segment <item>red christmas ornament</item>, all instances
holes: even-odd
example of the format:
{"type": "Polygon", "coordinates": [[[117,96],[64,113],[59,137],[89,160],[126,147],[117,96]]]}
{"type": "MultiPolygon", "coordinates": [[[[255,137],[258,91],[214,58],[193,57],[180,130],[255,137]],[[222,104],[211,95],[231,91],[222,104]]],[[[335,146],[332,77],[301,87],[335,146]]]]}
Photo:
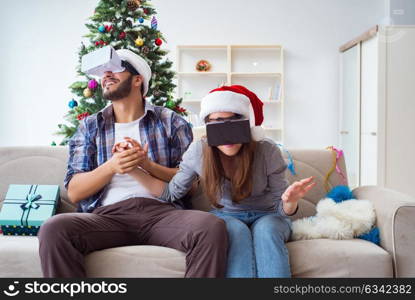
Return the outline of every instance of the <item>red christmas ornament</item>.
{"type": "Polygon", "coordinates": [[[175,109],[176,111],[182,113],[186,112],[186,109],[182,107],[178,106],[176,106],[175,109]]]}
{"type": "Polygon", "coordinates": [[[99,40],[101,41],[96,41],[95,44],[95,46],[101,46],[108,45],[108,43],[103,41],[104,40],[99,40]]]}
{"type": "Polygon", "coordinates": [[[149,10],[146,8],[143,9],[144,14],[147,14],[145,15],[149,14],[149,10]]]}
{"type": "Polygon", "coordinates": [[[109,26],[107,25],[104,26],[106,30],[106,32],[110,32],[112,30],[113,26],[111,25],[109,26]]]}
{"type": "Polygon", "coordinates": [[[84,119],[85,118],[90,115],[88,112],[84,112],[86,113],[79,114],[77,117],[77,118],[79,121],[84,119]]]}
{"type": "Polygon", "coordinates": [[[155,41],[155,43],[157,46],[161,46],[162,44],[162,40],[159,38],[158,37],[155,41]]]}
{"type": "Polygon", "coordinates": [[[119,39],[124,39],[126,37],[126,33],[125,32],[121,32],[119,35],[119,39]]]}

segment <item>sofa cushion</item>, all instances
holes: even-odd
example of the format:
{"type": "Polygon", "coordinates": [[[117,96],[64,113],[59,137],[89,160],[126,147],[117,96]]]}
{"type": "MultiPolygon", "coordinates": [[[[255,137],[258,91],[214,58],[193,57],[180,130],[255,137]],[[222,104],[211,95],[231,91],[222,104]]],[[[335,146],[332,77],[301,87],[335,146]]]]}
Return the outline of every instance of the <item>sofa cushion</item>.
{"type": "MultiPolygon", "coordinates": [[[[144,246],[130,246],[114,248],[93,252],[85,257],[86,272],[88,277],[184,277],[185,269],[185,254],[177,250],[165,247],[151,246],[146,245],[144,246]]],[[[38,249],[39,245],[37,237],[19,236],[6,236],[0,235],[0,277],[42,277],[38,249]]]]}
{"type": "Polygon", "coordinates": [[[305,240],[290,242],[287,245],[289,251],[291,268],[293,277],[338,277],[342,278],[355,277],[393,277],[392,258],[385,250],[373,243],[361,239],[343,240],[316,239],[312,240],[305,240]]]}
{"type": "Polygon", "coordinates": [[[166,278],[175,277],[184,277],[185,271],[185,253],[169,248],[156,246],[142,245],[138,246],[127,246],[107,249],[94,252],[86,256],[86,268],[88,277],[162,277],[166,278]]]}
{"type": "Polygon", "coordinates": [[[10,184],[41,184],[60,185],[60,196],[61,200],[58,207],[57,212],[72,212],[76,210],[76,206],[68,200],[66,189],[64,187],[63,182],[66,172],[67,166],[68,148],[62,146],[58,147],[35,146],[31,147],[0,147],[0,208],[10,184]]]}
{"type": "MultiPolygon", "coordinates": [[[[291,268],[293,277],[393,277],[392,257],[384,250],[372,243],[360,239],[346,240],[315,239],[290,242],[287,245],[289,251],[291,268]]],[[[183,277],[185,272],[185,254],[177,250],[163,247],[143,245],[144,246],[132,246],[113,248],[94,252],[86,256],[86,269],[88,277],[183,277]]],[[[38,241],[37,237],[5,236],[0,236],[0,277],[42,277],[38,252],[38,241]]]]}
{"type": "Polygon", "coordinates": [[[21,236],[6,236],[0,235],[0,277],[42,277],[39,254],[38,253],[38,241],[37,237],[21,236]]]}

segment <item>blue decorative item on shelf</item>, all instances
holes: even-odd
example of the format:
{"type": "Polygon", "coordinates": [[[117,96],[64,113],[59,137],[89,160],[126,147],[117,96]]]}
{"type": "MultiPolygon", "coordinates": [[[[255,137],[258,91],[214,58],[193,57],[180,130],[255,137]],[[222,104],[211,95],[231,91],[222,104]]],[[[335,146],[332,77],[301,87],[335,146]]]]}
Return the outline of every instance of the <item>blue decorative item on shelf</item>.
{"type": "Polygon", "coordinates": [[[41,225],[50,217],[55,214],[60,194],[58,185],[15,185],[13,184],[9,186],[0,214],[0,223],[2,231],[4,235],[36,235],[41,225]]]}
{"type": "Polygon", "coordinates": [[[77,106],[78,106],[77,100],[76,102],[73,98],[69,103],[68,105],[70,109],[71,107],[71,109],[77,106]]]}
{"type": "Polygon", "coordinates": [[[106,31],[106,29],[104,25],[101,25],[98,29],[101,33],[105,33],[106,31]]]}

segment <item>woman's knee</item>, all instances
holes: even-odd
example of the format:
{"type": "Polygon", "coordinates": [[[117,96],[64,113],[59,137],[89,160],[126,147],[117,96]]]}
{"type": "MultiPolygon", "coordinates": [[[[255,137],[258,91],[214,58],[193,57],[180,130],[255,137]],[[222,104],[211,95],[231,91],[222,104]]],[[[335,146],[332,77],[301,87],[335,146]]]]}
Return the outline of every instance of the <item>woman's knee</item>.
{"type": "Polygon", "coordinates": [[[246,224],[236,218],[229,216],[225,216],[221,218],[225,221],[228,233],[231,237],[235,236],[236,237],[241,237],[245,235],[251,235],[250,230],[246,224]]]}
{"type": "Polygon", "coordinates": [[[254,236],[260,236],[266,238],[272,237],[281,239],[283,241],[288,241],[291,234],[291,229],[290,220],[286,218],[274,215],[267,215],[262,217],[255,222],[252,226],[252,233],[254,236]]]}

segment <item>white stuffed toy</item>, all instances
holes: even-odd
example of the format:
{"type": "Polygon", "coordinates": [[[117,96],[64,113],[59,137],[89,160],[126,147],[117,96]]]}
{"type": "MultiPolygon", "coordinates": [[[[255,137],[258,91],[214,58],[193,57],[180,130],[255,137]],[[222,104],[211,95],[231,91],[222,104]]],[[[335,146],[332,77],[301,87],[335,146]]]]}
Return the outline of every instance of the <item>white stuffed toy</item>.
{"type": "Polygon", "coordinates": [[[352,239],[370,231],[374,225],[376,220],[375,210],[372,204],[369,200],[359,200],[353,199],[345,201],[337,202],[330,198],[325,198],[318,203],[316,208],[318,213],[314,216],[297,220],[293,222],[292,231],[292,240],[317,239],[323,238],[334,239],[352,239]]]}

